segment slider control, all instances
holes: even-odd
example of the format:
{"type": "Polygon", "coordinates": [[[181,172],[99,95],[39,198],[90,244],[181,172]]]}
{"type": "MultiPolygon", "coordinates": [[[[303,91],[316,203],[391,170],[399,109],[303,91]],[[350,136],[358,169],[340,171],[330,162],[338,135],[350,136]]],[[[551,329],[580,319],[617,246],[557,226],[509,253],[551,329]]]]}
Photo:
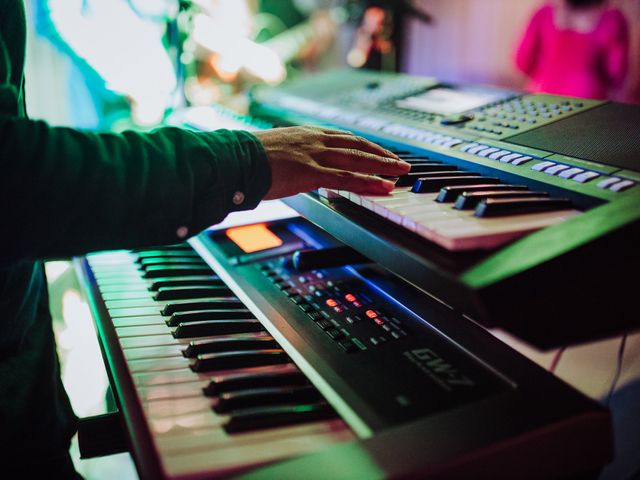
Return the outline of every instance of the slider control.
{"type": "Polygon", "coordinates": [[[299,271],[304,271],[362,263],[367,263],[371,261],[366,257],[350,247],[344,246],[339,247],[331,247],[319,249],[308,249],[298,250],[289,257],[283,259],[283,267],[299,271]]]}

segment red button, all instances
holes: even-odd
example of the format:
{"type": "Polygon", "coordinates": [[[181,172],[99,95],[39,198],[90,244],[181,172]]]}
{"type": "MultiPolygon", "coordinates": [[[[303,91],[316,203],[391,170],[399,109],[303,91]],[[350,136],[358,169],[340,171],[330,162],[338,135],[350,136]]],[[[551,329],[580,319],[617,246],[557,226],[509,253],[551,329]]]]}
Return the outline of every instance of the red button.
{"type": "Polygon", "coordinates": [[[352,302],[356,301],[356,297],[352,294],[347,294],[346,296],[345,294],[345,299],[350,302],[352,302]]]}
{"type": "Polygon", "coordinates": [[[368,317],[372,319],[376,318],[378,315],[375,311],[371,310],[367,310],[365,313],[367,316],[368,317]]]}
{"type": "Polygon", "coordinates": [[[327,299],[326,302],[327,305],[331,307],[335,307],[337,304],[337,302],[333,299],[327,299]]]}

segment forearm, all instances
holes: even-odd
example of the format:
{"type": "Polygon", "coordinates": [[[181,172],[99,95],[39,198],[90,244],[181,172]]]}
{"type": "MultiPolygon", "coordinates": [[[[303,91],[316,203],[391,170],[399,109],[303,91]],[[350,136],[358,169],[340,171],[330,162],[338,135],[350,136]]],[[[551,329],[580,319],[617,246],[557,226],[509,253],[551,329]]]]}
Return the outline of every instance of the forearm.
{"type": "Polygon", "coordinates": [[[98,249],[129,247],[152,244],[173,243],[219,221],[231,211],[252,208],[260,201],[269,188],[271,179],[267,158],[258,140],[248,133],[221,131],[214,133],[191,132],[173,128],[160,129],[153,133],[99,134],[49,127],[46,123],[9,117],[0,117],[0,167],[3,173],[4,187],[0,191],[0,230],[4,233],[0,258],[5,261],[27,258],[45,258],[67,256],[98,249]],[[246,200],[237,206],[233,201],[235,192],[242,192],[246,200]]]}

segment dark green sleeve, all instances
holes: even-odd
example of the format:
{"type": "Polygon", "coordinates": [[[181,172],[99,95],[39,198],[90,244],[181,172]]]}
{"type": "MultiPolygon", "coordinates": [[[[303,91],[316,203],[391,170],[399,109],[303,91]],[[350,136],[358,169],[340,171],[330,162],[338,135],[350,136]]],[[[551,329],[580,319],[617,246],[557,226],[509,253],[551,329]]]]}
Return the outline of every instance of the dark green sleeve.
{"type": "Polygon", "coordinates": [[[230,211],[254,208],[270,188],[271,176],[267,158],[259,140],[248,132],[220,130],[210,133],[188,131],[175,128],[163,128],[151,133],[99,134],[49,126],[45,123],[0,113],[0,230],[1,234],[0,263],[23,258],[42,258],[63,257],[95,250],[178,242],[223,219],[230,211]]]}

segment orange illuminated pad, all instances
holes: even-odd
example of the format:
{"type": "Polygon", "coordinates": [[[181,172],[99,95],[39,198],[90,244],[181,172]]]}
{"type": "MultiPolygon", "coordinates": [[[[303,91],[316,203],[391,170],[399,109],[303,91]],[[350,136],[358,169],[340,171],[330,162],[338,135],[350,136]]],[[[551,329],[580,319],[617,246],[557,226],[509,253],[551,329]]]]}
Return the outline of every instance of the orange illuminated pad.
{"type": "Polygon", "coordinates": [[[250,253],[267,249],[281,246],[284,242],[271,231],[267,227],[264,223],[252,225],[229,228],[226,232],[227,237],[229,238],[246,253],[250,253]]]}

